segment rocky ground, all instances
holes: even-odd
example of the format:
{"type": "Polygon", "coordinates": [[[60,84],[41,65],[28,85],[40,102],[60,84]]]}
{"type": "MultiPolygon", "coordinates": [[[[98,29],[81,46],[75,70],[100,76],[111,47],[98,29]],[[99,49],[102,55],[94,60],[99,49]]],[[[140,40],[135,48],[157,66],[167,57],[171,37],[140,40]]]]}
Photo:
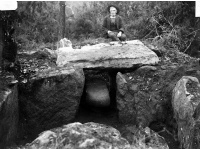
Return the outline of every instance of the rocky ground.
{"type": "MultiPolygon", "coordinates": [[[[153,46],[145,42],[146,46],[157,54],[159,58],[159,63],[146,65],[141,65],[125,71],[121,69],[113,72],[116,76],[115,86],[110,88],[115,89],[115,104],[113,110],[107,110],[89,109],[81,106],[81,97],[84,90],[84,83],[88,76],[85,70],[60,68],[56,68],[56,54],[48,49],[40,50],[34,53],[22,53],[18,55],[19,65],[13,69],[15,73],[15,77],[18,81],[19,98],[13,101],[19,100],[19,117],[10,120],[15,122],[19,120],[19,130],[22,134],[19,137],[18,145],[32,142],[20,148],[43,148],[47,147],[54,148],[58,147],[63,148],[67,145],[72,148],[77,148],[72,141],[80,141],[78,145],[84,148],[97,146],[101,147],[102,141],[105,146],[109,146],[113,140],[118,139],[120,144],[125,143],[127,147],[135,149],[140,147],[158,149],[164,148],[176,149],[181,146],[187,149],[195,149],[199,147],[199,109],[199,87],[200,71],[199,60],[184,54],[178,51],[153,46]],[[110,133],[114,131],[118,135],[102,137],[102,129],[110,133]],[[178,81],[185,80],[182,76],[187,76],[185,84],[177,85],[178,81]],[[46,130],[50,130],[43,133],[36,139],[37,135],[46,130]],[[87,130],[86,134],[80,136],[83,130],[87,130]],[[188,100],[187,105],[183,101],[188,100]],[[68,137],[65,134],[73,134],[68,137]],[[79,123],[71,123],[73,122],[81,122],[79,123]],[[69,127],[74,129],[69,130],[69,127]],[[77,139],[73,140],[74,136],[77,139]],[[180,92],[182,96],[179,96],[180,92]]],[[[7,83],[2,91],[9,88],[9,83],[7,83]]],[[[11,89],[15,94],[15,88],[11,89]]],[[[2,125],[6,121],[1,121],[2,125]]],[[[90,74],[95,71],[91,70],[90,74]]],[[[17,134],[14,130],[13,134],[17,134]]]]}

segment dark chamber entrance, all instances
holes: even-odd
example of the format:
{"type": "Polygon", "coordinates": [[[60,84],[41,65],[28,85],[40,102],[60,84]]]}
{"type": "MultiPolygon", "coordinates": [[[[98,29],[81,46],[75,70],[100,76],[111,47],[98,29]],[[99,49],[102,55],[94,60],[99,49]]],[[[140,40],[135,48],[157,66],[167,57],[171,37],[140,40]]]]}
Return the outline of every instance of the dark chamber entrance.
{"type": "Polygon", "coordinates": [[[79,110],[76,117],[74,121],[83,123],[90,122],[94,122],[108,125],[112,126],[116,128],[119,123],[118,118],[118,113],[116,105],[116,76],[117,72],[115,71],[104,71],[86,70],[85,73],[86,78],[84,90],[81,100],[79,110]],[[101,96],[97,98],[103,101],[96,101],[95,98],[92,102],[90,101],[94,99],[87,99],[90,98],[96,97],[94,96],[101,96]],[[95,94],[91,93],[90,95],[90,92],[91,92],[99,92],[95,94]],[[108,92],[109,98],[108,100],[107,94],[108,92]],[[102,91],[98,91],[98,89],[102,91]]]}

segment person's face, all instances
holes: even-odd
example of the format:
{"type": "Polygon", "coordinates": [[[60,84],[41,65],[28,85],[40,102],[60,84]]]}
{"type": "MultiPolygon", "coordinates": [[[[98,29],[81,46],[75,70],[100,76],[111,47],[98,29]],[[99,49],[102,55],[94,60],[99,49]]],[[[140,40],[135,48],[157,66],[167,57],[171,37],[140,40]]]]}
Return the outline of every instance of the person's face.
{"type": "Polygon", "coordinates": [[[114,7],[110,7],[110,14],[111,16],[115,16],[117,12],[117,9],[114,7]]]}

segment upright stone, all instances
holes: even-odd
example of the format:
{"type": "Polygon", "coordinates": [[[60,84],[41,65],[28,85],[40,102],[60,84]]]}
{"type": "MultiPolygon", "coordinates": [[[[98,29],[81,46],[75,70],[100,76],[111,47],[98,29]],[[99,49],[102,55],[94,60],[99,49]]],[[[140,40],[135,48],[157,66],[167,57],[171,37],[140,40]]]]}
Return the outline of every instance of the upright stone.
{"type": "Polygon", "coordinates": [[[9,73],[5,75],[0,74],[0,148],[4,149],[6,145],[11,145],[16,139],[17,138],[18,124],[19,117],[18,112],[18,85],[16,84],[17,82],[12,74],[9,73]]]}
{"type": "Polygon", "coordinates": [[[147,127],[153,121],[163,118],[165,114],[164,107],[166,103],[162,96],[162,85],[160,85],[160,79],[161,81],[164,77],[165,73],[164,74],[162,70],[157,70],[157,67],[149,66],[145,66],[141,67],[135,71],[130,73],[126,73],[122,74],[123,73],[118,72],[116,78],[116,82],[117,86],[116,95],[117,108],[119,112],[119,120],[124,123],[128,123],[140,125],[144,127],[147,127]]]}
{"type": "Polygon", "coordinates": [[[200,85],[198,79],[195,77],[187,76],[183,76],[177,83],[173,91],[172,104],[174,112],[174,116],[177,122],[178,128],[178,138],[180,142],[182,148],[187,149],[196,149],[200,148],[200,144],[199,140],[200,132],[199,127],[200,129],[200,85]]]}
{"type": "Polygon", "coordinates": [[[28,82],[24,84],[20,84],[19,92],[20,106],[22,115],[26,121],[27,130],[31,133],[36,134],[47,129],[48,129],[60,126],[62,124],[67,124],[73,120],[77,112],[82,94],[85,80],[84,74],[82,69],[66,69],[51,69],[45,72],[41,72],[37,74],[35,78],[31,78],[28,82]]]}
{"type": "Polygon", "coordinates": [[[126,80],[124,75],[120,73],[118,73],[116,77],[117,91],[116,99],[117,101],[117,108],[119,111],[119,120],[124,123],[129,123],[136,124],[136,115],[134,97],[129,93],[128,82],[126,80]]]}

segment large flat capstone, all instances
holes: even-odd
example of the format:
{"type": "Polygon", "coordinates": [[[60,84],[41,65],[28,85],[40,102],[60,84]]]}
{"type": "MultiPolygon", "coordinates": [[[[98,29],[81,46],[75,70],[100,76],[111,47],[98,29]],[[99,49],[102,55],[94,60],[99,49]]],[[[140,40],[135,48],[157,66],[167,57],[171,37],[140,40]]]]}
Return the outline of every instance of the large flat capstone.
{"type": "Polygon", "coordinates": [[[157,55],[142,43],[142,42],[138,40],[135,40],[131,41],[127,41],[126,44],[121,44],[117,42],[113,42],[112,44],[108,43],[104,43],[98,44],[91,46],[85,46],[80,49],[74,49],[69,47],[63,48],[58,49],[57,52],[58,57],[56,62],[58,67],[59,66],[71,67],[90,68],[131,68],[138,64],[145,65],[153,65],[157,63],[158,63],[159,59],[157,55]]]}

